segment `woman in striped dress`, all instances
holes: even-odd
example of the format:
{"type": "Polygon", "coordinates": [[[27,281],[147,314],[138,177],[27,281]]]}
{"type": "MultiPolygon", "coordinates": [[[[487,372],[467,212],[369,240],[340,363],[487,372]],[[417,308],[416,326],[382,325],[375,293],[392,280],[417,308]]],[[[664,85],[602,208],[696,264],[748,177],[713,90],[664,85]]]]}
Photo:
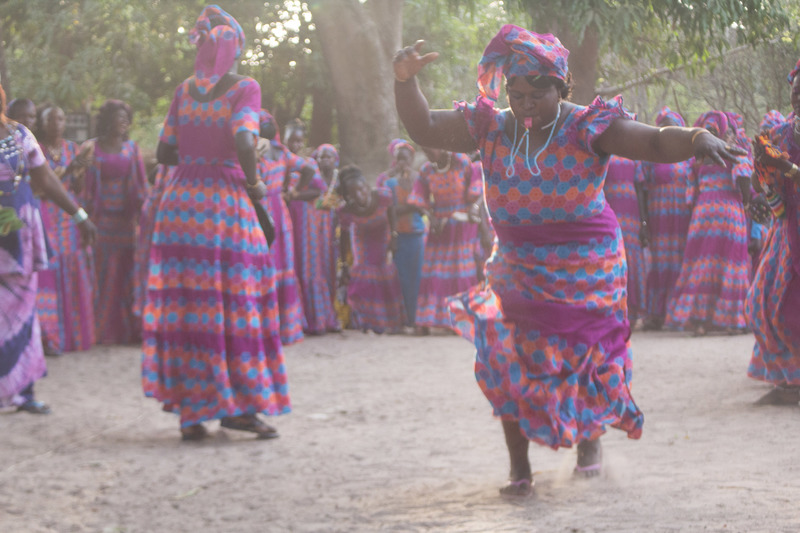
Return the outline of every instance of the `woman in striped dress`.
{"type": "MultiPolygon", "coordinates": [[[[680,275],[675,286],[673,299],[669,303],[666,324],[669,328],[681,329],[693,328],[694,335],[701,336],[714,329],[731,333],[743,330],[746,326],[744,308],[750,277],[746,212],[751,196],[750,177],[753,171],[752,161],[746,154],[738,157],[736,161],[723,166],[709,161],[695,159],[692,174],[695,201],[680,275]]],[[[695,123],[695,127],[702,127],[720,139],[735,138],[731,131],[735,126],[723,111],[709,111],[701,115],[695,123]]]]}
{"type": "MultiPolygon", "coordinates": [[[[87,350],[95,344],[95,334],[93,290],[93,263],[91,253],[82,246],[78,229],[69,216],[53,202],[43,198],[40,207],[45,233],[53,254],[48,259],[48,269],[40,272],[37,305],[45,345],[45,353],[52,351],[58,353],[66,351],[87,350]]],[[[78,149],[77,144],[63,138],[65,119],[64,111],[55,106],[46,108],[41,114],[40,145],[50,167],[77,205],[78,201],[74,193],[75,187],[73,172],[80,168],[82,161],[77,159],[78,149]]]]}
{"type": "Polygon", "coordinates": [[[190,34],[197,47],[195,74],[177,86],[156,151],[160,164],[177,165],[174,178],[167,184],[157,217],[150,255],[150,273],[143,319],[142,385],[146,396],[160,400],[164,410],[179,414],[182,439],[195,441],[208,435],[203,422],[219,418],[224,428],[252,432],[262,440],[279,436],[276,430],[258,418],[257,414],[278,415],[290,412],[287,378],[280,339],[278,303],[275,291],[275,271],[270,258],[266,239],[252,204],[264,195],[265,188],[256,171],[256,141],[259,132],[260,88],[255,80],[234,73],[245,41],[240,25],[217,6],[207,6],[190,34]]]}
{"type": "MultiPolygon", "coordinates": [[[[644,180],[642,192],[646,194],[646,225],[642,236],[647,240],[651,261],[646,286],[647,319],[643,328],[650,330],[658,330],[662,328],[666,317],[668,303],[672,298],[675,284],[680,273],[692,209],[687,197],[691,168],[690,163],[682,161],[675,163],[660,163],[642,162],[644,180]]],[[[664,105],[656,118],[656,127],[685,126],[684,118],[664,105]]]]}

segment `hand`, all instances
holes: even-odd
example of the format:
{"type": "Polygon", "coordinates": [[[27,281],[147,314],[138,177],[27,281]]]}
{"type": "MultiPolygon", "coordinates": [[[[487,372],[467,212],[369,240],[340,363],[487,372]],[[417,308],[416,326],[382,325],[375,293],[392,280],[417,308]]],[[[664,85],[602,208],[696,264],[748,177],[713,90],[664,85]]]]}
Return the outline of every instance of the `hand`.
{"type": "Polygon", "coordinates": [[[639,236],[639,240],[641,248],[646,248],[649,244],[650,240],[650,236],[649,227],[645,221],[640,224],[639,236]]]}
{"type": "Polygon", "coordinates": [[[90,219],[87,219],[82,222],[76,225],[81,237],[81,241],[84,247],[92,246],[95,242],[97,229],[96,227],[90,219]]]}
{"type": "Polygon", "coordinates": [[[85,173],[81,173],[78,175],[73,174],[72,178],[70,181],[70,190],[76,194],[80,194],[83,191],[85,179],[85,173]]]}
{"type": "Polygon", "coordinates": [[[246,188],[248,195],[252,200],[257,201],[264,197],[266,193],[266,187],[264,183],[260,180],[255,183],[257,184],[252,185],[248,183],[246,186],[246,188]]]}
{"type": "Polygon", "coordinates": [[[421,56],[419,52],[424,43],[424,40],[418,40],[413,46],[409,46],[397,51],[393,59],[393,67],[396,80],[400,82],[405,82],[412,78],[427,64],[438,58],[438,52],[431,52],[421,56]]]}
{"type": "Polygon", "coordinates": [[[756,255],[760,252],[761,248],[761,242],[757,239],[751,237],[748,241],[748,252],[751,256],[756,255]]]}
{"type": "Polygon", "coordinates": [[[753,158],[755,163],[759,163],[765,166],[776,168],[782,172],[788,172],[791,168],[792,164],[785,157],[777,148],[773,147],[766,137],[758,137],[752,142],[753,152],[753,158]],[[768,150],[764,143],[770,146],[768,150]]]}
{"type": "Polygon", "coordinates": [[[697,161],[702,161],[706,158],[710,159],[714,164],[721,166],[725,166],[725,161],[735,161],[738,156],[746,155],[746,151],[734,145],[727,143],[710,132],[706,133],[701,133],[694,138],[693,147],[694,155],[697,161]]]}
{"type": "Polygon", "coordinates": [[[747,211],[755,222],[761,224],[765,224],[771,219],[771,210],[766,199],[760,196],[754,196],[751,200],[747,207],[747,211]]]}
{"type": "Polygon", "coordinates": [[[481,222],[481,208],[480,204],[476,202],[471,204],[468,209],[468,217],[470,222],[476,224],[481,222]]]}

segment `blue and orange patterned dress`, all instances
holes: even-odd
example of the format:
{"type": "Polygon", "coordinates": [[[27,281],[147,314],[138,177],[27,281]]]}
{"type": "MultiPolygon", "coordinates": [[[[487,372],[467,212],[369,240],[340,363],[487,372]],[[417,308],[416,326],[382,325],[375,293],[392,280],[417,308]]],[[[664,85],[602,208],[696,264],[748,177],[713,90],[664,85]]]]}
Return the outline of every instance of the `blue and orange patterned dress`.
{"type": "MultiPolygon", "coordinates": [[[[77,226],[68,214],[49,201],[41,199],[40,210],[45,232],[52,254],[48,259],[48,268],[40,272],[37,299],[37,308],[46,347],[57,352],[81,350],[87,350],[95,344],[95,326],[93,292],[94,275],[92,254],[90,250],[82,246],[77,226]]],[[[42,146],[43,152],[51,168],[57,174],[68,193],[72,184],[73,176],[63,172],[77,155],[79,147],[71,141],[63,140],[60,151],[56,153],[42,146]]],[[[75,203],[79,206],[80,202],[75,195],[69,193],[75,203]]]]}
{"type": "Polygon", "coordinates": [[[377,200],[377,206],[371,214],[366,216],[358,216],[343,210],[338,211],[341,231],[349,233],[353,259],[347,291],[347,302],[351,309],[350,324],[353,328],[373,331],[377,333],[396,332],[402,329],[405,321],[405,313],[400,282],[396,266],[389,256],[390,231],[388,211],[393,204],[392,192],[387,188],[374,189],[373,195],[377,200]]]}
{"type": "Polygon", "coordinates": [[[300,168],[306,164],[304,160],[290,151],[278,141],[272,140],[270,144],[270,150],[258,160],[258,174],[266,187],[266,194],[260,201],[262,205],[272,217],[275,228],[275,239],[270,248],[270,252],[276,272],[276,289],[279,305],[281,340],[283,345],[287,346],[301,341],[304,337],[305,320],[303,310],[299,283],[295,269],[293,226],[290,213],[282,194],[284,181],[291,168],[300,168]]]}
{"type": "Polygon", "coordinates": [[[648,206],[650,242],[649,246],[651,262],[647,282],[647,316],[662,323],[666,316],[669,301],[672,299],[675,285],[680,273],[692,211],[692,207],[687,201],[687,189],[692,168],[688,162],[681,162],[673,164],[661,164],[644,162],[642,166],[648,194],[648,206]]]}
{"type": "Polygon", "coordinates": [[[646,286],[649,263],[649,253],[640,245],[639,236],[641,222],[635,185],[643,181],[641,162],[615,156],[611,156],[604,185],[604,193],[606,200],[613,210],[621,229],[624,243],[628,278],[627,283],[627,303],[630,323],[635,324],[637,318],[643,318],[646,314],[646,286]]]}
{"type": "MultiPolygon", "coordinates": [[[[785,177],[778,171],[767,172],[760,168],[757,177],[763,187],[768,186],[771,192],[768,196],[774,215],[754,281],[748,292],[745,310],[748,324],[755,334],[755,345],[747,374],[752,378],[782,387],[800,387],[800,214],[800,186],[793,180],[785,177]]],[[[769,135],[775,145],[782,151],[788,154],[791,162],[800,165],[800,147],[794,142],[791,118],[771,130],[769,135]]]]}
{"type": "Polygon", "coordinates": [[[478,235],[478,224],[453,217],[458,212],[462,217],[468,213],[470,205],[482,195],[482,176],[473,172],[472,162],[466,154],[451,154],[449,169],[442,173],[431,163],[427,162],[420,168],[419,176],[407,201],[426,210],[443,224],[440,231],[436,231],[432,222],[425,245],[416,311],[416,325],[426,327],[451,327],[450,313],[445,301],[448,297],[467,290],[477,283],[478,278],[475,251],[478,235]]]}
{"type": "Polygon", "coordinates": [[[748,238],[746,218],[741,196],[735,181],[741,176],[750,177],[753,171],[752,160],[747,156],[740,156],[735,163],[728,163],[725,167],[701,164],[695,166],[692,174],[696,200],[689,228],[680,276],[676,282],[673,299],[669,303],[665,325],[669,328],[684,329],[699,324],[720,329],[743,330],[746,326],[744,308],[750,277],[751,260],[747,250],[748,238]]]}
{"type": "Polygon", "coordinates": [[[240,131],[259,135],[260,86],[250,78],[240,79],[221,96],[207,103],[199,103],[189,95],[190,78],[178,86],[162,130],[161,142],[178,147],[179,162],[173,179],[166,186],[157,215],[150,255],[150,272],[143,318],[142,383],[145,395],[161,401],[167,411],[179,414],[182,427],[213,419],[257,413],[276,415],[291,411],[280,333],[278,304],[275,289],[275,274],[265,237],[245,187],[245,176],[238,162],[234,136],[240,131]]]}
{"type": "Polygon", "coordinates": [[[524,153],[512,160],[512,140],[503,132],[507,120],[514,120],[510,110],[499,110],[480,96],[475,104],[458,104],[480,149],[484,172],[484,190],[489,214],[497,236],[492,255],[485,265],[486,283],[450,300],[454,322],[459,332],[476,345],[475,375],[496,416],[517,421],[527,438],[555,449],[599,437],[609,425],[626,431],[630,438],[640,438],[644,419],[630,394],[631,372],[630,333],[626,304],[626,270],[621,230],[603,195],[603,184],[609,156],[595,152],[591,144],[614,120],[629,116],[618,99],[607,102],[597,99],[592,105],[573,109],[537,161],[541,171],[536,174],[527,169],[524,153]],[[508,165],[513,165],[513,174],[507,178],[508,165]]]}

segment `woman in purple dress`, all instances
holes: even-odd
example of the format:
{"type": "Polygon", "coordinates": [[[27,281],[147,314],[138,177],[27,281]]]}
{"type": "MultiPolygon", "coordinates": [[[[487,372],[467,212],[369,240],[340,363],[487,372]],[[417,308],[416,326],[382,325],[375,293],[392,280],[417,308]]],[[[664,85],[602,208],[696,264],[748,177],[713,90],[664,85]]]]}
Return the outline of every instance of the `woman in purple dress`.
{"type": "Polygon", "coordinates": [[[182,439],[198,440],[206,437],[205,421],[220,419],[222,427],[255,433],[260,440],[278,437],[277,430],[259,419],[258,414],[277,415],[291,411],[280,335],[278,305],[275,289],[275,273],[264,232],[259,224],[253,202],[264,196],[265,188],[257,173],[256,142],[259,133],[260,87],[255,80],[235,73],[245,37],[238,22],[217,6],[206,6],[190,35],[197,48],[194,74],[178,86],[164,124],[157,151],[159,163],[177,166],[174,178],[167,184],[157,215],[150,257],[150,273],[143,319],[142,385],[146,396],[162,401],[164,410],[179,414],[182,439]]]}
{"type": "Polygon", "coordinates": [[[34,383],[46,374],[46,368],[36,307],[38,273],[47,263],[42,222],[33,197],[32,186],[72,217],[79,230],[83,245],[92,245],[96,231],[86,212],[76,204],[50,169],[39,145],[33,135],[26,127],[7,118],[3,112],[5,108],[5,93],[0,85],[0,407],[17,406],[18,410],[38,414],[50,413],[48,406],[34,397],[34,383]],[[25,175],[30,175],[30,183],[25,179],[25,175]]]}
{"type": "Polygon", "coordinates": [[[125,344],[135,342],[140,338],[140,321],[134,313],[134,279],[136,235],[141,209],[147,192],[145,171],[138,144],[127,137],[132,119],[132,111],[129,105],[118,100],[109,100],[100,107],[97,119],[98,138],[87,141],[80,152],[91,159],[85,175],[85,203],[87,211],[94,217],[98,228],[98,238],[94,247],[95,273],[94,303],[96,336],[98,344],[125,344]]]}

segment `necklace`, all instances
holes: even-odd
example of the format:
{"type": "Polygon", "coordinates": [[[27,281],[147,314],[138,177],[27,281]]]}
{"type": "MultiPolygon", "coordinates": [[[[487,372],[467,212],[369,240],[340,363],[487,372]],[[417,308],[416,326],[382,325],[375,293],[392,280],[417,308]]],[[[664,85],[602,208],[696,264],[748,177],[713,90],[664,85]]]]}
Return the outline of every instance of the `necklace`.
{"type": "Polygon", "coordinates": [[[450,169],[452,156],[448,154],[447,163],[445,167],[444,168],[440,168],[438,161],[434,163],[435,167],[436,167],[437,173],[445,173],[450,169]]]}
{"type": "Polygon", "coordinates": [[[13,187],[10,194],[15,193],[22,178],[24,163],[21,150],[17,143],[13,131],[4,139],[0,140],[0,158],[5,166],[10,170],[13,176],[13,187]],[[16,170],[12,164],[11,159],[16,155],[16,170]]]}
{"type": "Polygon", "coordinates": [[[542,130],[548,127],[551,127],[547,140],[533,156],[532,158],[528,156],[530,140],[529,130],[527,128],[517,144],[518,129],[515,124],[514,133],[514,138],[511,155],[511,165],[507,168],[506,173],[507,178],[511,178],[514,173],[514,162],[519,154],[524,140],[525,142],[525,164],[528,171],[535,175],[539,175],[541,171],[537,161],[538,158],[549,145],[551,141],[561,114],[561,102],[559,102],[555,119],[550,123],[543,127],[542,130]],[[533,159],[533,164],[535,171],[531,168],[530,160],[533,159]]]}

